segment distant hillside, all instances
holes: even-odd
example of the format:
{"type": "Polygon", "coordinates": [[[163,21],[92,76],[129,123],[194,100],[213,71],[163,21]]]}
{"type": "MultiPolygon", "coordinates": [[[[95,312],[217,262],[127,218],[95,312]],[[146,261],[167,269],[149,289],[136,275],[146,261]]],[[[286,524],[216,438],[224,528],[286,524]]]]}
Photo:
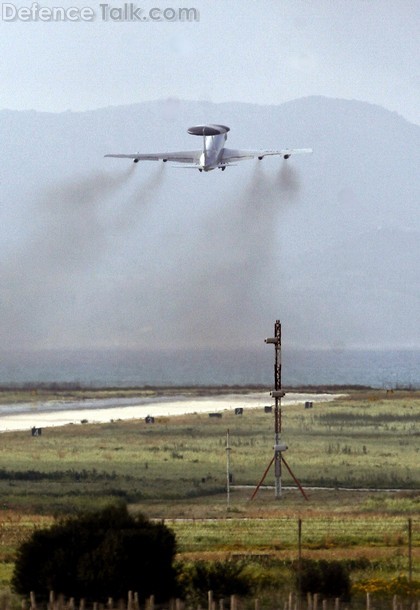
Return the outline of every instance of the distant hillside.
{"type": "Polygon", "coordinates": [[[308,315],[300,319],[299,325],[316,336],[318,341],[326,346],[336,345],[337,347],[356,346],[362,347],[375,346],[391,347],[401,345],[405,347],[418,345],[418,330],[420,323],[420,286],[418,262],[420,258],[420,232],[410,229],[377,228],[345,239],[333,245],[329,245],[307,254],[296,267],[287,287],[289,303],[306,303],[308,315]],[[320,312],[329,323],[310,320],[310,311],[320,312]]]}
{"type": "Polygon", "coordinates": [[[310,97],[275,106],[166,100],[85,112],[51,113],[0,111],[1,308],[0,337],[4,348],[49,347],[256,346],[279,316],[283,321],[285,340],[296,346],[420,347],[420,283],[418,267],[420,245],[420,127],[385,109],[362,102],[310,97]],[[200,147],[200,140],[185,133],[189,126],[204,122],[220,122],[231,126],[227,145],[237,148],[313,147],[314,154],[288,160],[266,159],[207,174],[150,163],[139,164],[103,158],[104,153],[188,149],[200,147]]]}

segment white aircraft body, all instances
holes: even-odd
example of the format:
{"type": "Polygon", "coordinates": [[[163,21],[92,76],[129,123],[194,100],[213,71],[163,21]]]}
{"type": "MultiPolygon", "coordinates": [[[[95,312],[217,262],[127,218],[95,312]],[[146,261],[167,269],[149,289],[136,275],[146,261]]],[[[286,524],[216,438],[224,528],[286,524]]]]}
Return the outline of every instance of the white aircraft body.
{"type": "Polygon", "coordinates": [[[126,154],[108,154],[104,157],[126,158],[133,159],[135,163],[142,161],[174,161],[183,164],[176,167],[188,167],[207,172],[218,168],[223,171],[229,165],[236,165],[238,161],[257,158],[261,160],[266,156],[282,156],[287,160],[292,154],[311,153],[312,149],[307,148],[301,149],[261,150],[238,150],[225,148],[225,144],[230,127],[217,124],[209,124],[190,127],[187,132],[192,135],[201,136],[203,140],[203,145],[201,150],[144,154],[140,153],[126,154]]]}

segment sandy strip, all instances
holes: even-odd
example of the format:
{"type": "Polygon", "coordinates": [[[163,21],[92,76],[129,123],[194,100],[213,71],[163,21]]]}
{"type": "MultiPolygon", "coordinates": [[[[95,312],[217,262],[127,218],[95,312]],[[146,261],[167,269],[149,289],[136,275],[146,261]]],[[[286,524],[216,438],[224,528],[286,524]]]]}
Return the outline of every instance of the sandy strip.
{"type": "MultiPolygon", "coordinates": [[[[113,401],[113,406],[95,408],[93,400],[91,407],[81,406],[85,403],[80,402],[80,409],[73,407],[67,410],[62,403],[59,410],[52,410],[51,404],[45,403],[33,404],[24,412],[9,413],[0,415],[0,432],[22,430],[28,430],[33,427],[44,428],[69,424],[80,424],[82,420],[86,420],[90,423],[102,423],[117,420],[143,419],[149,415],[154,417],[165,416],[172,416],[196,413],[218,412],[235,409],[236,407],[251,408],[262,408],[273,403],[268,393],[244,394],[230,394],[213,397],[197,397],[193,399],[182,398],[164,399],[159,398],[134,405],[126,405],[116,404],[117,400],[113,401]]],[[[307,401],[318,402],[330,401],[343,395],[319,394],[308,394],[288,393],[282,400],[282,407],[301,404],[307,401]]]]}

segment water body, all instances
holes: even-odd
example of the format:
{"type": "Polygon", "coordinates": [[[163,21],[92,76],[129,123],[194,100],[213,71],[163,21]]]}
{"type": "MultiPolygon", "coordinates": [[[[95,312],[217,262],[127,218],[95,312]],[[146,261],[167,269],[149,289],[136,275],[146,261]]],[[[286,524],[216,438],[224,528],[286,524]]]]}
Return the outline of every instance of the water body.
{"type": "MultiPolygon", "coordinates": [[[[65,383],[76,383],[87,386],[106,387],[122,387],[152,385],[161,386],[182,386],[259,385],[273,385],[274,350],[267,346],[260,350],[176,350],[144,351],[128,350],[84,351],[57,351],[0,353],[0,384],[65,383]]],[[[420,350],[299,350],[282,348],[282,385],[292,386],[311,385],[363,385],[380,388],[420,388],[420,350]]]]}

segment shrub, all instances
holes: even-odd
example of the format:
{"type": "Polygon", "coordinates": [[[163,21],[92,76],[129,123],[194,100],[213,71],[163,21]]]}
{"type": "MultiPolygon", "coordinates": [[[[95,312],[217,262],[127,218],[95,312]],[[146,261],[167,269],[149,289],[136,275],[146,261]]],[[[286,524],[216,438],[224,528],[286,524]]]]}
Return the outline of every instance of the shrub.
{"type": "Polygon", "coordinates": [[[20,594],[27,594],[32,591],[45,600],[51,589],[59,594],[96,601],[104,600],[109,597],[125,598],[129,590],[139,593],[140,598],[145,598],[154,593],[159,600],[169,599],[175,590],[175,571],[173,565],[176,547],[175,536],[165,525],[150,522],[143,515],[131,516],[125,505],[121,504],[90,513],[85,513],[62,519],[48,529],[39,530],[33,533],[32,537],[19,548],[12,581],[13,588],[20,594]]]}
{"type": "Polygon", "coordinates": [[[349,569],[342,562],[321,560],[317,561],[313,560],[303,560],[300,578],[297,564],[295,567],[295,574],[296,586],[299,592],[303,595],[309,593],[313,594],[318,593],[328,597],[340,597],[346,600],[350,598],[351,585],[350,580],[349,569]]]}
{"type": "Polygon", "coordinates": [[[180,581],[183,588],[183,595],[187,598],[189,602],[197,604],[205,604],[207,600],[208,591],[212,591],[215,599],[219,599],[228,597],[233,594],[240,595],[247,595],[250,591],[250,587],[248,578],[244,571],[244,563],[230,560],[221,561],[207,562],[199,560],[199,561],[181,566],[181,570],[180,581]]]}
{"type": "Polygon", "coordinates": [[[420,595],[420,581],[410,581],[405,577],[400,576],[391,579],[379,578],[371,578],[362,580],[353,585],[353,593],[370,593],[380,597],[389,597],[394,595],[398,595],[404,597],[414,597],[420,595]]]}

